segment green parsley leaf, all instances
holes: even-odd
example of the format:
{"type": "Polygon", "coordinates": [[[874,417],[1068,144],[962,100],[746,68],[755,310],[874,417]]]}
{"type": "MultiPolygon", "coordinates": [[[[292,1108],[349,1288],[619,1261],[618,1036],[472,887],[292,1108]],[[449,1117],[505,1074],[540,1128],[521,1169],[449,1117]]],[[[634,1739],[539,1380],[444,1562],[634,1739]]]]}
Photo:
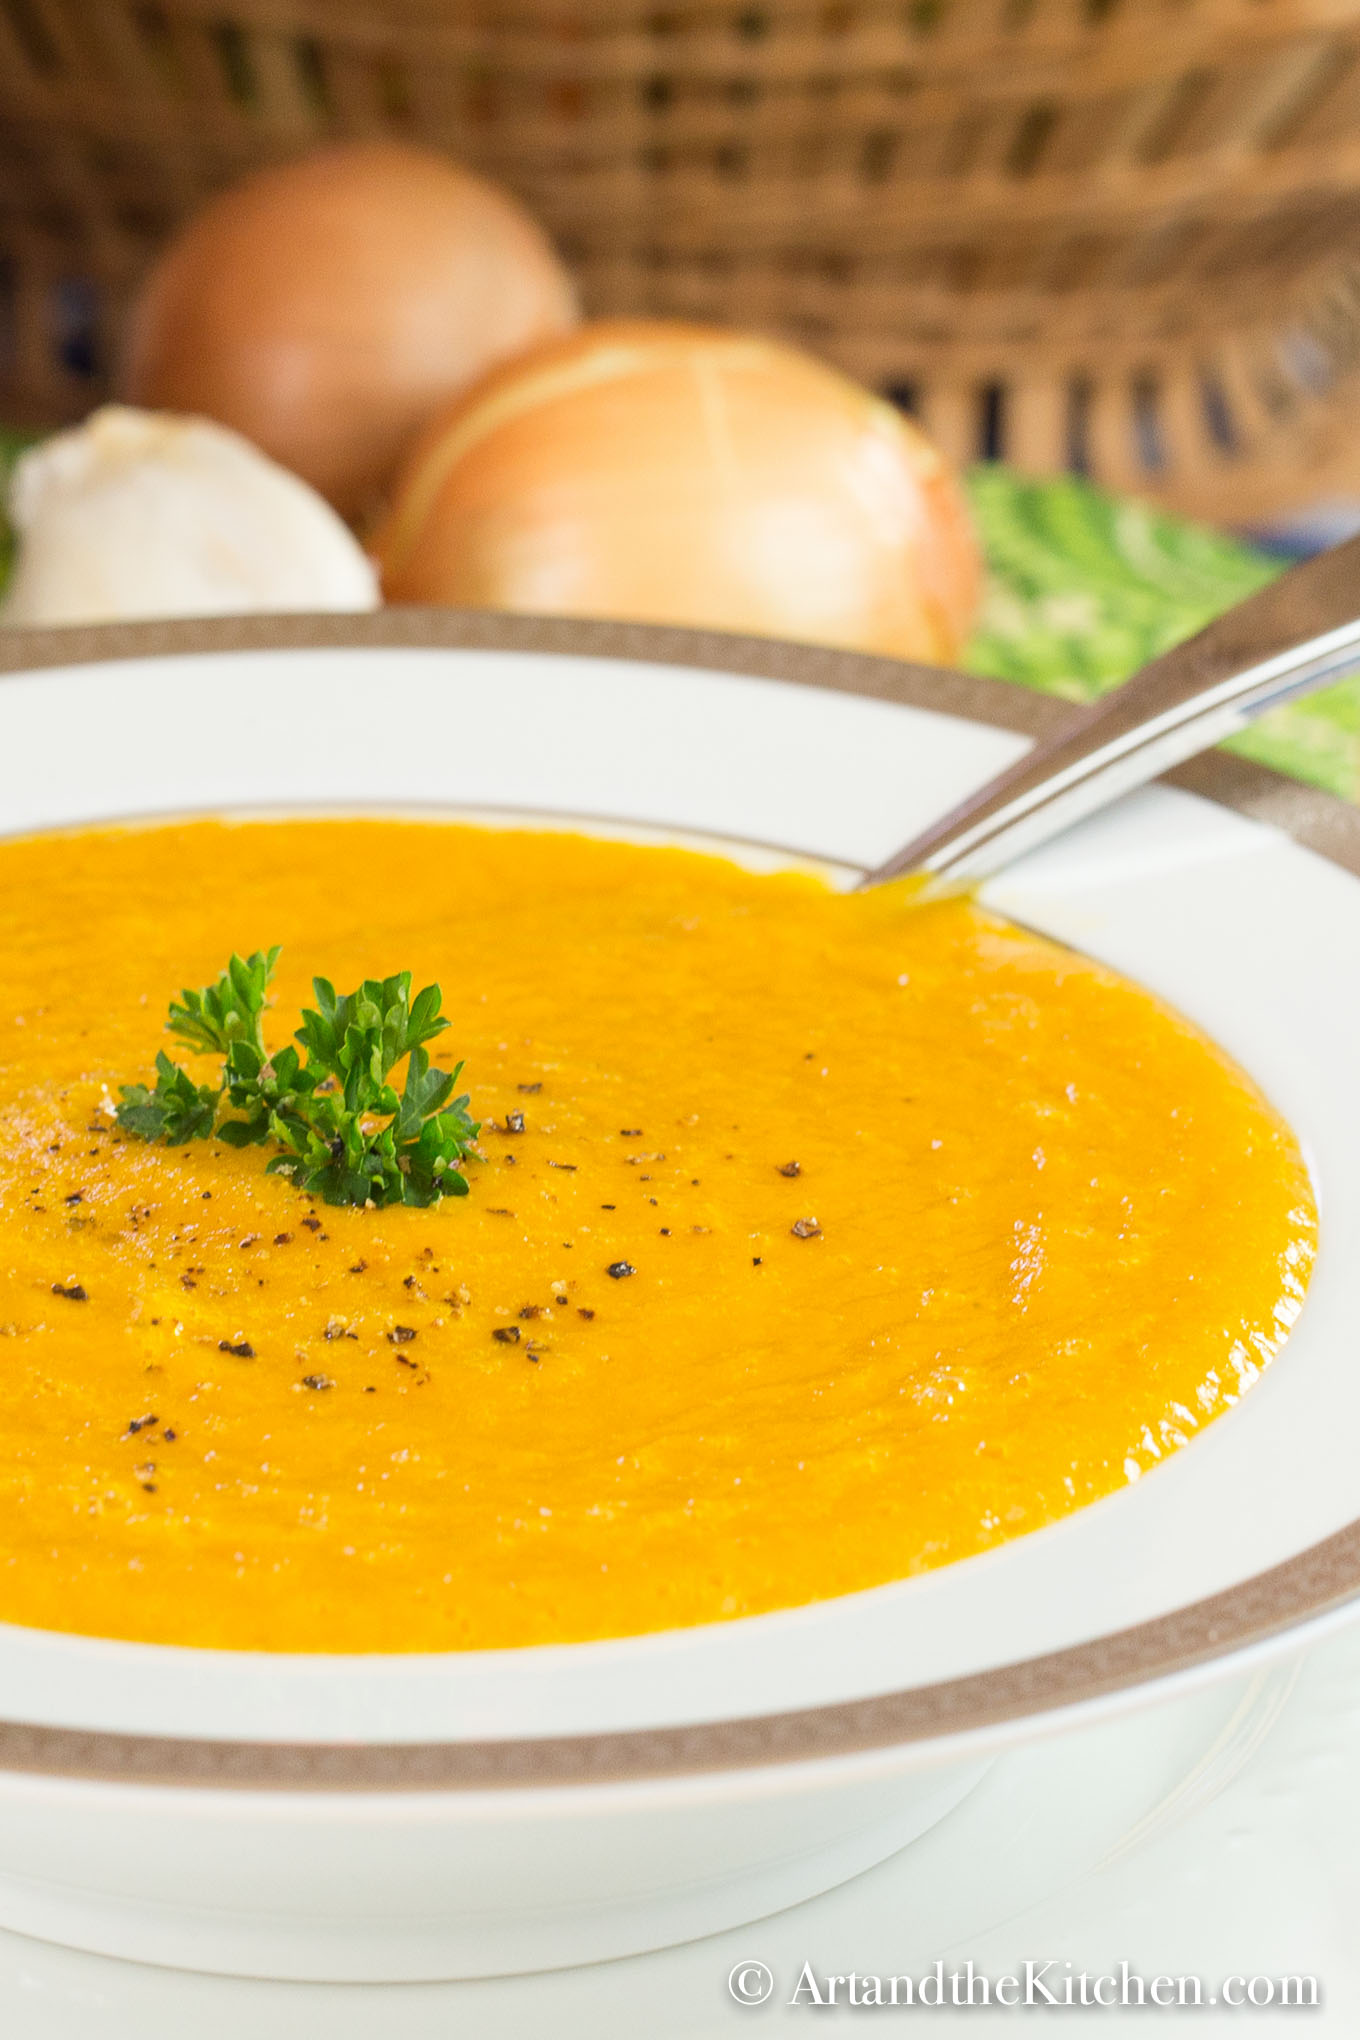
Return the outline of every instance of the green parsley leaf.
{"type": "Polygon", "coordinates": [[[448,1195],[465,1196],[469,1187],[460,1165],[472,1151],[480,1126],[468,1114],[469,1094],[452,1095],[462,1064],[450,1072],[432,1069],[424,1044],[448,1028],[438,985],[427,986],[412,999],[410,972],[364,983],[353,993],[338,995],[327,979],[314,979],[315,1009],[306,1009],[295,1037],[306,1059],[291,1045],[271,1055],[263,1039],[262,1016],[279,949],[233,959],[214,986],[183,992],[170,1008],[168,1030],[194,1049],[223,1056],[223,1074],[218,1088],[201,1087],[161,1052],[156,1087],[123,1086],[117,1116],[123,1129],[141,1139],[175,1141],[215,1135],[233,1147],[272,1143],[281,1150],[266,1166],[331,1204],[430,1206],[448,1195]],[[400,1094],[390,1080],[403,1059],[407,1074],[400,1094]]]}
{"type": "Polygon", "coordinates": [[[225,1055],[234,1041],[249,1041],[264,1055],[260,1029],[268,984],[281,951],[276,947],[267,952],[256,952],[247,961],[235,954],[215,985],[198,990],[183,989],[179,1001],[171,1001],[167,1030],[192,1049],[225,1055]]]}
{"type": "Polygon", "coordinates": [[[162,1140],[173,1145],[212,1134],[222,1087],[196,1086],[186,1071],[172,1063],[162,1050],[156,1057],[157,1082],[153,1091],[143,1085],[123,1086],[117,1113],[118,1123],[127,1131],[145,1140],[162,1140]]]}

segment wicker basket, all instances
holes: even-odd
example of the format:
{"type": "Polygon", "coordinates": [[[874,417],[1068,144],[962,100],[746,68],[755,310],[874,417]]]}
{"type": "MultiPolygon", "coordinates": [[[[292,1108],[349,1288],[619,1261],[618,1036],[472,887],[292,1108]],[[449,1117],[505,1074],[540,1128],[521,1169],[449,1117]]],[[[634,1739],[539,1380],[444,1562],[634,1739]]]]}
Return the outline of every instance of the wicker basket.
{"type": "Polygon", "coordinates": [[[100,392],[128,294],[163,234],[204,194],[251,166],[341,135],[397,134],[441,145],[513,185],[547,222],[580,275],[589,308],[740,322],[791,336],[913,407],[957,458],[1001,455],[1034,472],[1072,468],[1198,514],[1241,522],[1360,486],[1360,10],[1357,0],[652,0],[0,0],[0,415],[44,422],[82,411],[100,392]]]}

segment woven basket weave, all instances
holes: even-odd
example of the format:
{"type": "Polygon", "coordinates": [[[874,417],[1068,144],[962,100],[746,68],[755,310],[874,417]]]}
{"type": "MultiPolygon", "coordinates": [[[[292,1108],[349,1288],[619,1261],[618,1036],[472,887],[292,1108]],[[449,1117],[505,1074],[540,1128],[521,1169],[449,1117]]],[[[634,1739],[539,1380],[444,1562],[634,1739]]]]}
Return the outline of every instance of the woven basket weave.
{"type": "Polygon", "coordinates": [[[722,6],[684,0],[270,0],[0,0],[0,413],[45,422],[79,413],[101,392],[129,293],[162,237],[197,200],[250,166],[341,136],[394,134],[443,146],[517,189],[554,232],[595,312],[657,313],[750,324],[807,344],[914,409],[956,458],[1001,455],[1036,473],[1070,467],[1194,513],[1240,521],[1360,486],[1360,8],[1356,0],[741,0],[722,6]]]}

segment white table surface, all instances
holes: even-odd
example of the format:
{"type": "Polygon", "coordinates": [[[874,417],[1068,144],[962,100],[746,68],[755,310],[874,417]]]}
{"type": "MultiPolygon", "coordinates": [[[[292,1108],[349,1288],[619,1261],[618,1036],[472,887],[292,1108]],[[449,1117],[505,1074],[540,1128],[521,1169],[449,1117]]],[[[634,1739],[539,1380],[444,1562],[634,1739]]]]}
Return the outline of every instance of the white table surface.
{"type": "MultiPolygon", "coordinates": [[[[658,1955],[548,1976],[446,1985],[319,1987],[190,1976],[80,1955],[0,1933],[0,2035],[6,2040],[264,2040],[538,2040],[710,2040],[710,2036],[827,2030],[787,2003],[805,1959],[817,1973],[917,1969],[923,1933],[921,1860],[911,1850],[839,1890],[754,1927],[658,1955]],[[726,1989],[735,1962],[764,1960],[778,1979],[772,2000],[757,2008],[737,2006],[726,1989]]],[[[1275,1724],[1233,1784],[1170,1831],[1012,1916],[1007,1926],[943,1951],[948,1966],[970,1957],[979,1971],[997,1976],[1032,1960],[1110,1972],[1124,1959],[1135,1972],[1202,1975],[1207,1993],[1226,1975],[1316,1974],[1323,1994],[1320,2012],[1168,2010],[1142,2021],[1140,2032],[1241,2031],[1260,2039],[1305,2031],[1360,2035],[1360,1636],[1359,1625],[1318,1646],[1305,1658],[1275,1724]]],[[[960,2030],[977,2040],[1029,2030],[1018,2013],[973,2010],[960,2030]]],[[[1106,2032],[1119,2011],[1049,2011],[1064,2033],[1106,2032]]],[[[917,2010],[877,2018],[947,2029],[961,2014],[917,2010]]],[[[850,2031],[875,2015],[845,2008],[811,2014],[850,2031]]],[[[998,1770],[993,1791],[1021,1789],[998,1770]]],[[[949,1846],[968,1847],[966,1828],[949,1846]]]]}

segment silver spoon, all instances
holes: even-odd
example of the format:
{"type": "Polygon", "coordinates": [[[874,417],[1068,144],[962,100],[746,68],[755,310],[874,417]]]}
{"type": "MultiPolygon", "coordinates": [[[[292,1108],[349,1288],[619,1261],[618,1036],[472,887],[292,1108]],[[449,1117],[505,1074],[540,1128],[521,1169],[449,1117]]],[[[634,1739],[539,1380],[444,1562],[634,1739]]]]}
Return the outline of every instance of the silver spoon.
{"type": "Polygon", "coordinates": [[[923,896],[979,882],[1082,819],[1238,730],[1265,710],[1360,669],[1360,538],[1352,539],[1301,564],[1149,664],[1075,720],[1063,734],[1033,749],[861,879],[865,887],[908,874],[920,876],[923,896]]]}

